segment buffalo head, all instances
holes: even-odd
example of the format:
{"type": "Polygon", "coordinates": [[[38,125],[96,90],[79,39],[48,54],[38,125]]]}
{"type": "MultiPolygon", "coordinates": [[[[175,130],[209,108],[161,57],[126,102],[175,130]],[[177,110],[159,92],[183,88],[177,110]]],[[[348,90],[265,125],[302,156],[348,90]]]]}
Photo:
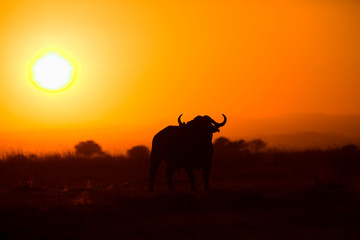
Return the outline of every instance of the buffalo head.
{"type": "Polygon", "coordinates": [[[210,133],[212,133],[219,132],[219,128],[225,125],[227,120],[226,116],[223,114],[222,114],[224,119],[223,122],[219,123],[214,120],[210,117],[206,115],[204,116],[198,116],[196,117],[192,120],[186,123],[181,121],[181,119],[182,113],[178,118],[179,127],[180,126],[187,126],[190,128],[196,129],[199,131],[210,133]]]}

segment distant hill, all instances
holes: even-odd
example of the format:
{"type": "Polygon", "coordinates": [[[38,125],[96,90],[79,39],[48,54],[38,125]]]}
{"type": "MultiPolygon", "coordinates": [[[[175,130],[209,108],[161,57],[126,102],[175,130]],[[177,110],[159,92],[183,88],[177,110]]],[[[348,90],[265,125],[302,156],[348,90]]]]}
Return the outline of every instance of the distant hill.
{"type": "Polygon", "coordinates": [[[360,138],[349,137],[344,135],[338,135],[329,133],[309,132],[298,132],[300,133],[288,134],[277,134],[273,135],[261,136],[261,140],[262,138],[271,147],[278,147],[288,149],[297,149],[318,148],[324,149],[329,148],[340,147],[349,143],[360,145],[360,138]]]}

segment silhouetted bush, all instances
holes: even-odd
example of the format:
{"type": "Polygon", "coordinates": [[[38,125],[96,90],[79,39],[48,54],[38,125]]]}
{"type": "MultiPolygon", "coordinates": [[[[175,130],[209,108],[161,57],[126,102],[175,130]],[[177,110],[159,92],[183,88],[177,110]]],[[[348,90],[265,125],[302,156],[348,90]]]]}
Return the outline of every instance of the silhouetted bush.
{"type": "Polygon", "coordinates": [[[343,151],[348,152],[354,152],[359,150],[359,147],[357,145],[353,144],[348,144],[342,147],[342,149],[343,151]]]}
{"type": "Polygon", "coordinates": [[[76,145],[75,146],[76,154],[79,155],[91,156],[95,154],[104,154],[104,152],[102,150],[101,146],[92,140],[90,140],[83,142],[85,141],[80,142],[76,145]]]}
{"type": "Polygon", "coordinates": [[[147,147],[143,145],[139,145],[139,146],[132,147],[131,149],[127,150],[127,155],[129,159],[137,161],[143,161],[141,162],[148,160],[150,156],[150,151],[147,147]]]}
{"type": "Polygon", "coordinates": [[[220,137],[216,139],[214,143],[214,146],[219,147],[223,147],[228,146],[231,142],[228,138],[224,137],[220,137]]]}
{"type": "Polygon", "coordinates": [[[254,140],[253,140],[249,142],[247,142],[246,147],[251,151],[258,152],[265,149],[267,144],[262,140],[260,139],[256,139],[254,140]]]}
{"type": "Polygon", "coordinates": [[[17,163],[27,162],[28,160],[28,159],[24,154],[20,153],[16,154],[7,156],[6,160],[10,162],[17,163]]]}
{"type": "Polygon", "coordinates": [[[254,152],[258,152],[265,149],[267,144],[262,140],[261,139],[257,139],[250,141],[241,140],[235,141],[231,141],[228,139],[224,137],[219,137],[221,138],[216,139],[214,143],[214,147],[219,150],[225,150],[229,152],[249,151],[254,152]]]}
{"type": "MultiPolygon", "coordinates": [[[[214,183],[218,182],[249,183],[266,183],[274,186],[278,183],[314,184],[319,185],[329,184],[350,185],[357,181],[360,164],[360,151],[357,145],[351,144],[335,149],[329,149],[325,150],[317,149],[299,150],[295,151],[276,149],[264,149],[266,145],[263,141],[256,140],[248,141],[242,140],[232,141],[223,137],[214,140],[214,151],[213,166],[211,174],[214,183]]],[[[0,189],[18,189],[19,185],[23,189],[34,191],[40,188],[46,188],[50,185],[62,188],[66,185],[73,188],[85,186],[89,179],[93,185],[107,184],[111,185],[135,183],[147,184],[147,179],[149,172],[149,158],[150,152],[148,147],[141,145],[130,148],[125,155],[112,155],[104,154],[99,145],[93,141],[79,142],[75,147],[76,153],[40,155],[38,156],[33,154],[25,155],[21,152],[4,155],[0,162],[0,189]]],[[[187,179],[186,172],[182,171],[175,173],[181,178],[187,179]]],[[[158,181],[165,181],[165,174],[159,174],[158,181]]]]}
{"type": "Polygon", "coordinates": [[[242,164],[248,161],[244,159],[254,159],[254,156],[250,157],[251,153],[258,153],[262,151],[266,148],[266,143],[260,139],[256,139],[251,141],[247,141],[243,140],[232,141],[224,137],[219,137],[221,138],[216,139],[214,143],[214,157],[215,161],[221,162],[221,164],[230,165],[241,163],[242,164]]]}

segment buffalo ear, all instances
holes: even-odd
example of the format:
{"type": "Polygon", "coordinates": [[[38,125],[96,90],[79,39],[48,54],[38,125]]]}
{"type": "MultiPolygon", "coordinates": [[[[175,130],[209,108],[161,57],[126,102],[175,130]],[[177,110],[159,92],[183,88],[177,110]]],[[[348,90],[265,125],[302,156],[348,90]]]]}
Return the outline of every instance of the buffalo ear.
{"type": "Polygon", "coordinates": [[[212,131],[212,133],[219,132],[220,132],[219,128],[214,127],[212,131]]]}

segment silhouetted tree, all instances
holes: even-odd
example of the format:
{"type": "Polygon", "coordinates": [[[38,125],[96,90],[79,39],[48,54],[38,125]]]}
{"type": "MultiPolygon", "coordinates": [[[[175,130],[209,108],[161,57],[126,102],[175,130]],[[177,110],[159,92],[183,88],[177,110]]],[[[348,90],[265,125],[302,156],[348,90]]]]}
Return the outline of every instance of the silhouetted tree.
{"type": "Polygon", "coordinates": [[[143,145],[139,145],[139,146],[132,147],[131,149],[127,150],[127,155],[129,158],[130,159],[137,161],[145,161],[149,159],[150,157],[150,152],[149,148],[143,145]]]}
{"type": "Polygon", "coordinates": [[[267,145],[264,141],[260,139],[256,139],[251,141],[240,140],[236,141],[232,141],[224,137],[219,137],[221,138],[216,139],[214,143],[214,147],[219,150],[221,151],[234,152],[244,152],[248,151],[257,152],[264,149],[267,145]]]}
{"type": "Polygon", "coordinates": [[[237,164],[246,161],[253,153],[257,153],[265,149],[267,144],[261,139],[257,139],[249,141],[242,140],[232,141],[224,137],[220,137],[214,141],[214,158],[219,159],[218,164],[224,166],[228,164],[237,164]]]}
{"type": "Polygon", "coordinates": [[[91,156],[95,154],[102,154],[104,153],[102,150],[101,146],[92,140],[89,140],[84,142],[85,141],[80,142],[76,145],[75,146],[76,154],[91,156]]]}
{"type": "Polygon", "coordinates": [[[214,143],[214,157],[215,159],[219,159],[218,164],[224,166],[228,164],[233,164],[233,161],[238,162],[245,160],[244,155],[246,155],[251,152],[247,149],[248,144],[249,143],[244,140],[232,141],[224,137],[219,137],[221,138],[216,139],[214,143]]]}
{"type": "Polygon", "coordinates": [[[237,151],[242,151],[247,150],[248,144],[249,143],[244,140],[240,140],[236,141],[231,141],[229,145],[230,148],[237,151]]]}
{"type": "Polygon", "coordinates": [[[248,142],[247,146],[249,150],[251,150],[255,152],[259,152],[259,151],[264,149],[266,147],[266,143],[262,140],[260,139],[256,139],[254,140],[253,140],[249,142],[248,142]]]}
{"type": "Polygon", "coordinates": [[[220,137],[216,139],[214,143],[214,146],[219,148],[224,147],[225,147],[231,143],[231,142],[228,138],[224,137],[220,137]]]}
{"type": "Polygon", "coordinates": [[[225,149],[230,150],[228,149],[237,150],[242,150],[247,147],[247,142],[243,140],[233,141],[232,141],[225,137],[221,137],[217,139],[216,139],[214,143],[214,147],[217,148],[221,149],[225,149]]]}

